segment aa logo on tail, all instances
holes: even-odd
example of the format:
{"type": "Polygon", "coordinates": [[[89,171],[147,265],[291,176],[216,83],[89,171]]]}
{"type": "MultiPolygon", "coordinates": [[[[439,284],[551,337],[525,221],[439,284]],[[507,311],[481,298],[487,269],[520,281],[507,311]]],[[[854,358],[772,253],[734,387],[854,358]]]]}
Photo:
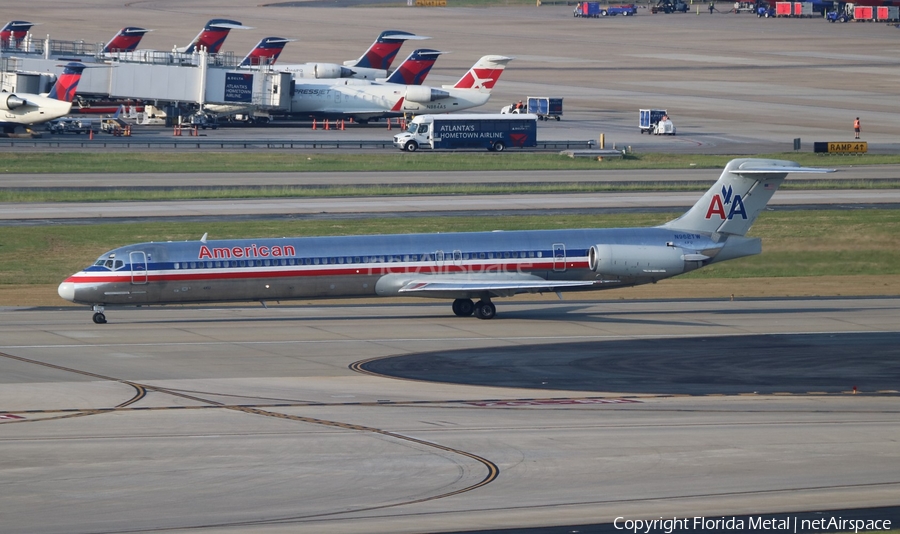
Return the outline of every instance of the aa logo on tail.
{"type": "Polygon", "coordinates": [[[723,185],[721,194],[715,194],[711,200],[705,218],[711,220],[715,215],[722,220],[730,220],[739,215],[744,220],[748,219],[741,195],[734,195],[732,187],[723,185]],[[725,207],[730,205],[727,215],[725,207]]]}

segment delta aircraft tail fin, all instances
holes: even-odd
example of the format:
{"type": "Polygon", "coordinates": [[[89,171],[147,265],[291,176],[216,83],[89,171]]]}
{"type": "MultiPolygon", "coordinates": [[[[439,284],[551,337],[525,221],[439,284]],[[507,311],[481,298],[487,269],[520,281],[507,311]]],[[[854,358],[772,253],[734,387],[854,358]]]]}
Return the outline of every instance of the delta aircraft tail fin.
{"type": "Polygon", "coordinates": [[[22,41],[35,23],[25,21],[10,21],[0,29],[0,49],[18,49],[22,41]]]}
{"type": "Polygon", "coordinates": [[[388,83],[393,83],[407,85],[422,85],[437,59],[443,52],[431,49],[417,49],[401,63],[398,67],[385,81],[388,83]]]}
{"type": "Polygon", "coordinates": [[[152,30],[145,29],[137,27],[125,27],[118,32],[104,47],[103,52],[107,54],[111,53],[135,50],[140,42],[144,35],[152,30]]]}
{"type": "Polygon", "coordinates": [[[266,65],[271,65],[275,63],[287,43],[295,40],[277,37],[265,37],[247,54],[240,64],[240,67],[266,65]]]}
{"type": "Polygon", "coordinates": [[[226,19],[212,19],[206,23],[203,29],[191,42],[188,46],[182,49],[176,49],[176,51],[190,54],[205,48],[208,54],[214,54],[218,53],[224,41],[232,29],[252,29],[251,27],[245,26],[237,21],[226,19]]]}
{"type": "Polygon", "coordinates": [[[59,76],[47,95],[47,97],[66,102],[73,102],[75,96],[76,88],[81,78],[83,70],[88,67],[83,64],[75,62],[66,63],[63,73],[59,76]]]}
{"type": "Polygon", "coordinates": [[[496,55],[488,55],[480,58],[476,64],[455,84],[448,87],[456,89],[476,89],[489,93],[496,83],[508,63],[515,58],[496,55]]]}
{"type": "Polygon", "coordinates": [[[391,65],[405,40],[420,40],[429,39],[431,37],[419,36],[409,32],[393,30],[388,30],[382,32],[374,42],[359,59],[355,60],[345,61],[344,65],[348,67],[354,67],[389,70],[391,65]]]}
{"type": "Polygon", "coordinates": [[[693,207],[680,217],[663,225],[661,227],[699,233],[744,236],[789,173],[834,173],[834,169],[802,167],[796,162],[781,160],[744,158],[732,160],[726,166],[718,180],[693,207]]]}

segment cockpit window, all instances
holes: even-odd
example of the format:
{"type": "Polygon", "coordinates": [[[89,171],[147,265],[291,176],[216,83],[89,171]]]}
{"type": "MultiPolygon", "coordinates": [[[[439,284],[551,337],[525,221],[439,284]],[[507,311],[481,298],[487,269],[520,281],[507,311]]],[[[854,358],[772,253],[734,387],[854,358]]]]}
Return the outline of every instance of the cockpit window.
{"type": "Polygon", "coordinates": [[[118,270],[122,269],[125,265],[123,260],[116,260],[112,258],[101,258],[96,261],[94,265],[97,266],[104,267],[110,270],[118,270]]]}

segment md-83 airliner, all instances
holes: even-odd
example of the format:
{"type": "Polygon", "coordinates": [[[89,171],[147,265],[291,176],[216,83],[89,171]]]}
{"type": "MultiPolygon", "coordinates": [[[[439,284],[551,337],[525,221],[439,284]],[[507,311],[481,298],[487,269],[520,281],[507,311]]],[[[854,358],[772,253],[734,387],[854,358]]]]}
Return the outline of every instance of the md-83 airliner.
{"type": "Polygon", "coordinates": [[[801,167],[791,160],[737,159],[729,162],[717,182],[683,216],[659,226],[644,228],[590,229],[289,238],[207,240],[206,235],[198,241],[146,243],[124,246],[103,254],[94,264],[66,279],[57,289],[61,298],[92,306],[94,323],[106,323],[106,306],[255,301],[348,297],[413,296],[452,299],[455,315],[492,319],[497,312],[491,298],[527,293],[602,290],[656,282],[715,263],[761,253],[761,239],[745,237],[748,230],[788,173],[819,173],[833,170],[801,167]]]}

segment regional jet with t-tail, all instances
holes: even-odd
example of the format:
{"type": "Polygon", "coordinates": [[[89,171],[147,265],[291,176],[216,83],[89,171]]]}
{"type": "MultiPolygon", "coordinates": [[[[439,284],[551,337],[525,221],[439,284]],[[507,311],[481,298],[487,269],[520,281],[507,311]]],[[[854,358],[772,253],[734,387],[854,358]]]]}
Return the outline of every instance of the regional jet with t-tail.
{"type": "Polygon", "coordinates": [[[497,311],[491,299],[529,293],[604,290],[652,283],[723,261],[761,253],[761,240],[745,235],[787,174],[833,172],[829,169],[805,168],[792,161],[761,159],[736,159],[728,163],[717,182],[681,217],[652,228],[542,230],[394,235],[208,240],[206,234],[199,241],[142,243],[120,247],[101,255],[94,264],[67,278],[57,290],[65,300],[92,306],[94,323],[106,323],[105,308],[115,306],[252,301],[349,297],[418,296],[452,300],[455,315],[492,319],[497,311]]]}

